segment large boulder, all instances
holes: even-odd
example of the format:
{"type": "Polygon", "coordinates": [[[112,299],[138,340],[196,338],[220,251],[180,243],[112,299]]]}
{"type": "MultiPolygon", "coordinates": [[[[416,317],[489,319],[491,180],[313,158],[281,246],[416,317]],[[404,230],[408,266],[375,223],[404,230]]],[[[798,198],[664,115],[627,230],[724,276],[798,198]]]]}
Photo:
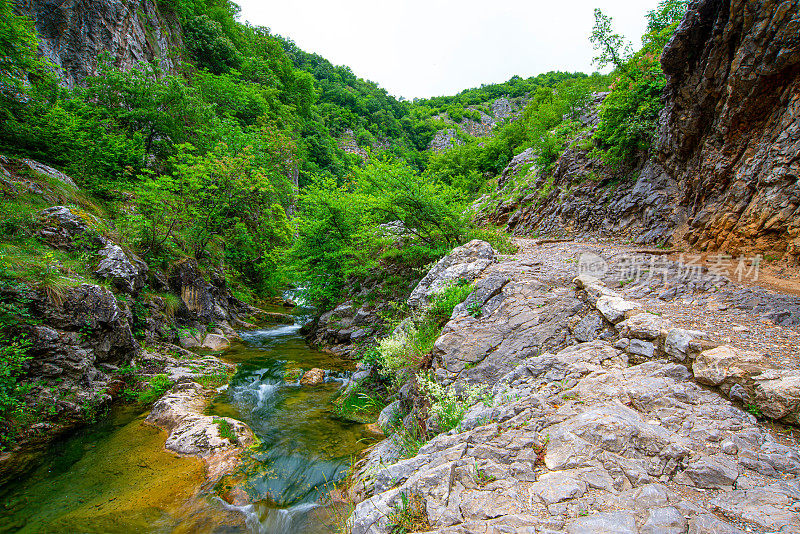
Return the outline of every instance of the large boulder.
{"type": "Polygon", "coordinates": [[[211,333],[206,335],[201,346],[202,348],[209,349],[213,351],[220,351],[224,350],[229,349],[231,344],[229,339],[223,335],[214,333],[211,333]]]}
{"type": "Polygon", "coordinates": [[[172,266],[169,277],[169,287],[180,296],[183,304],[180,310],[186,318],[199,320],[206,323],[227,320],[230,316],[217,298],[220,292],[217,287],[206,281],[199,269],[197,262],[191,258],[187,258],[172,266]]]}
{"type": "Polygon", "coordinates": [[[97,253],[101,258],[100,262],[94,272],[98,276],[111,282],[121,291],[131,294],[142,288],[146,284],[148,268],[147,264],[132,253],[127,253],[118,245],[110,241],[97,253]]]}
{"type": "Polygon", "coordinates": [[[80,245],[97,248],[102,248],[110,241],[100,234],[98,230],[102,225],[99,219],[81,209],[58,205],[44,209],[37,214],[41,224],[39,234],[51,247],[72,250],[80,245]]]}
{"type": "Polygon", "coordinates": [[[727,346],[721,346],[700,352],[692,367],[696,380],[703,384],[719,387],[728,397],[737,399],[758,409],[764,416],[796,425],[800,424],[800,371],[778,368],[762,354],[751,351],[746,351],[727,346]]]}
{"type": "Polygon", "coordinates": [[[412,308],[419,309],[429,304],[433,295],[442,290],[447,284],[463,279],[471,282],[480,276],[488,266],[495,261],[495,252],[488,242],[477,240],[473,240],[468,243],[456,248],[449,254],[440,260],[436,264],[416,286],[408,299],[408,303],[412,308]]]}
{"type": "Polygon", "coordinates": [[[166,448],[179,454],[201,457],[206,465],[206,476],[213,481],[236,468],[240,464],[239,457],[246,448],[256,443],[256,439],[251,429],[245,424],[232,418],[204,415],[204,410],[209,401],[209,392],[196,383],[185,381],[177,384],[155,403],[146,421],[167,430],[168,436],[165,444],[166,448]]]}

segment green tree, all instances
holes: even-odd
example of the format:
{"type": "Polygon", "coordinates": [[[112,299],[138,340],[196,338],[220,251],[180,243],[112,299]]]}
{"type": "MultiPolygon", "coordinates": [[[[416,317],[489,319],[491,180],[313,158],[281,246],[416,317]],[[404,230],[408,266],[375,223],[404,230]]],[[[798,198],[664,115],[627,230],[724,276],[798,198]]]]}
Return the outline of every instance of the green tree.
{"type": "Polygon", "coordinates": [[[663,0],[656,9],[648,13],[648,33],[643,38],[644,45],[637,53],[623,55],[619,52],[623,38],[611,32],[611,20],[596,9],[596,24],[592,39],[595,45],[602,53],[597,59],[601,63],[611,61],[616,67],[612,89],[601,107],[600,120],[594,138],[604,157],[610,164],[619,165],[625,163],[634,164],[645,155],[655,133],[659,114],[663,107],[662,96],[666,80],[660,65],[660,57],[662,50],[685,13],[687,2],[679,0],[663,0]]]}
{"type": "Polygon", "coordinates": [[[297,232],[291,256],[296,267],[299,284],[308,300],[312,303],[326,309],[337,300],[348,278],[356,274],[364,273],[369,263],[367,250],[372,247],[370,243],[364,243],[365,237],[361,235],[366,209],[364,199],[351,191],[350,186],[340,186],[333,177],[315,177],[300,195],[297,215],[294,220],[297,232]]]}
{"type": "Polygon", "coordinates": [[[598,66],[603,67],[609,64],[613,65],[615,69],[626,70],[626,63],[631,54],[630,45],[622,35],[613,32],[612,26],[613,22],[612,18],[602,13],[601,9],[597,8],[594,11],[595,22],[590,40],[598,54],[593,60],[598,66]]]}
{"type": "Polygon", "coordinates": [[[234,44],[224,31],[222,24],[203,14],[187,21],[184,27],[187,48],[196,60],[199,67],[206,69],[215,74],[221,74],[239,67],[241,60],[239,52],[234,44]]]}
{"type": "Polygon", "coordinates": [[[404,161],[371,161],[364,169],[354,170],[355,181],[357,185],[356,191],[363,195],[367,204],[379,223],[401,221],[406,231],[413,235],[422,243],[428,245],[442,243],[451,248],[458,244],[465,228],[465,218],[461,211],[463,207],[460,196],[456,190],[439,181],[430,179],[419,174],[404,161]]]}

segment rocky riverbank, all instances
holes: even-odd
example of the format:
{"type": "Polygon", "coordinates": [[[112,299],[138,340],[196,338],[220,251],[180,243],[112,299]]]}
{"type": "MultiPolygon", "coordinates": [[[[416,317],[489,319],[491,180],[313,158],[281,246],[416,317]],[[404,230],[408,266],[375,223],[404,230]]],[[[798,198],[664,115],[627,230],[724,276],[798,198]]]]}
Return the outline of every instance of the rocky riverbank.
{"type": "MultiPolygon", "coordinates": [[[[638,254],[635,250],[607,245],[521,241],[521,253],[508,257],[493,256],[478,272],[464,268],[477,260],[457,250],[461,268],[450,265],[451,272],[471,272],[476,290],[455,310],[435,345],[431,368],[440,384],[458,389],[481,384],[492,394],[470,407],[459,427],[427,441],[415,455],[402,459],[397,433],[371,450],[358,465],[347,494],[358,503],[349,523],[354,533],[388,533],[401,516],[415,517],[419,527],[436,532],[756,532],[793,532],[800,529],[800,450],[793,429],[770,421],[797,425],[800,412],[800,361],[792,357],[775,358],[719,341],[720,333],[683,328],[672,321],[666,308],[654,309],[648,294],[663,304],[734,299],[741,288],[728,279],[701,268],[689,281],[676,276],[646,277],[631,282],[613,268],[622,257],[638,254]],[[599,277],[576,276],[589,257],[604,258],[610,268],[599,277]]],[[[768,319],[776,307],[798,299],[762,291],[763,318],[790,338],[797,328],[768,319]]],[[[386,410],[424,411],[425,403],[414,401],[413,388],[400,388],[399,401],[386,410]]],[[[678,275],[686,265],[649,254],[663,262],[665,272],[678,275]]],[[[417,413],[404,421],[425,420],[429,414],[417,413]]],[[[438,284],[448,278],[441,269],[438,284]]]]}
{"type": "Polygon", "coordinates": [[[215,385],[226,381],[233,368],[211,355],[185,351],[185,347],[218,351],[226,349],[238,338],[235,328],[253,327],[253,323],[283,323],[294,320],[284,314],[264,312],[234,298],[220,269],[204,274],[195,259],[183,259],[165,269],[150,265],[125,246],[112,218],[101,217],[104,213],[66,174],[34,160],[0,157],[0,187],[5,195],[18,201],[32,216],[23,216],[14,224],[25,225],[32,238],[0,250],[0,304],[4,311],[2,328],[21,343],[19,368],[7,388],[16,394],[17,408],[0,426],[0,484],[35,466],[51,442],[102,416],[114,401],[135,402],[140,394],[152,388],[156,397],[179,380],[193,380],[215,385]]]}

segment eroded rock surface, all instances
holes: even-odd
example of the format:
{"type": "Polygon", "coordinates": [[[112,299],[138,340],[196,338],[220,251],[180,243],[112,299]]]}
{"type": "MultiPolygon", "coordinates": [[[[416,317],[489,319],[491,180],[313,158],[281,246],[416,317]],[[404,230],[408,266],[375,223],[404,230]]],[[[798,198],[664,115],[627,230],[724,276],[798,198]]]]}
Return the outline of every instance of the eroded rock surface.
{"type": "Polygon", "coordinates": [[[757,423],[755,418],[716,394],[695,384],[686,367],[661,360],[628,367],[623,353],[604,341],[597,341],[526,359],[495,386],[493,406],[475,405],[461,430],[438,436],[422,448],[416,457],[387,466],[367,479],[367,493],[374,495],[359,504],[353,516],[353,533],[386,532],[386,518],[402,493],[424,496],[429,519],[436,532],[490,532],[504,525],[509,531],[604,532],[690,532],[715,532],[700,529],[703,524],[735,532],[733,525],[750,525],[757,531],[793,532],[800,528],[800,484],[800,454],[797,448],[785,445],[757,423]],[[729,519],[724,521],[713,513],[723,511],[729,519]]]}
{"type": "Polygon", "coordinates": [[[254,443],[256,439],[252,431],[246,424],[231,418],[204,415],[203,411],[208,403],[208,397],[211,393],[198,384],[190,381],[184,381],[177,384],[155,403],[146,421],[166,429],[169,434],[164,447],[177,453],[202,457],[209,470],[208,479],[215,479],[235,466],[242,451],[254,443]]]}
{"type": "Polygon", "coordinates": [[[419,308],[430,303],[431,297],[443,289],[449,283],[464,280],[470,282],[478,277],[494,261],[495,253],[491,246],[486,241],[475,240],[456,248],[449,254],[440,260],[436,264],[417,285],[412,292],[408,299],[408,304],[413,308],[419,308]]]}
{"type": "MultiPolygon", "coordinates": [[[[769,418],[795,423],[796,370],[779,366],[762,355],[709,342],[705,332],[678,328],[669,318],[652,313],[626,295],[626,288],[611,288],[598,278],[585,275],[574,280],[574,254],[587,251],[587,245],[541,246],[485,267],[475,282],[476,290],[456,309],[436,343],[434,365],[438,382],[455,388],[472,381],[491,388],[491,401],[473,404],[458,428],[434,437],[414,456],[403,459],[398,433],[370,449],[358,467],[348,495],[358,503],[350,519],[354,534],[391,532],[392,518],[405,498],[421,497],[433,533],[535,532],[620,532],[643,533],[795,532],[800,530],[800,448],[790,434],[773,432],[743,408],[751,403],[769,418]],[[604,299],[618,299],[624,309],[620,318],[603,314],[604,299]]],[[[387,419],[403,407],[405,386],[383,418],[387,419]]],[[[718,291],[718,287],[701,283],[692,291],[718,291]]]]}
{"type": "Polygon", "coordinates": [[[81,83],[85,77],[96,74],[98,57],[104,52],[112,53],[116,65],[126,68],[137,66],[141,62],[155,62],[165,74],[177,74],[180,53],[184,49],[180,25],[174,12],[170,9],[162,9],[155,0],[136,2],[129,0],[100,1],[94,0],[72,0],[65,2],[50,0],[23,0],[15,2],[16,10],[32,19],[40,41],[40,52],[62,70],[65,84],[71,87],[81,83]]]}
{"type": "MultiPolygon", "coordinates": [[[[651,149],[622,169],[613,169],[591,155],[591,144],[585,144],[586,136],[580,136],[563,151],[551,174],[538,174],[520,181],[518,190],[509,189],[509,176],[521,175],[514,161],[502,175],[499,184],[506,194],[480,204],[487,219],[504,224],[520,235],[570,236],[580,239],[594,234],[617,238],[627,236],[639,243],[679,243],[710,251],[720,250],[733,255],[769,254],[796,263],[800,257],[800,218],[797,180],[800,168],[796,155],[800,149],[800,14],[797,0],[763,0],[755,2],[702,0],[689,3],[688,13],[663,52],[660,60],[667,79],[663,110],[651,149]]],[[[590,112],[580,120],[589,128],[597,124],[597,106],[604,95],[598,95],[590,112]]]]}

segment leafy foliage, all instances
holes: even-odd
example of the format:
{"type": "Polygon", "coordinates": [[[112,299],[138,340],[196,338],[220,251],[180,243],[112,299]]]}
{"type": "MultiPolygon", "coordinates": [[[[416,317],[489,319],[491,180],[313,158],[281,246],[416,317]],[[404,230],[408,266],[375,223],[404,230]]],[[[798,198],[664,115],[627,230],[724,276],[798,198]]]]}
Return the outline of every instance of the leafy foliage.
{"type": "Polygon", "coordinates": [[[30,300],[25,294],[25,286],[7,278],[7,274],[0,270],[0,418],[3,422],[0,426],[0,450],[2,450],[13,437],[13,417],[23,405],[22,398],[28,389],[21,379],[24,374],[24,363],[31,358],[28,353],[30,344],[25,335],[23,327],[32,320],[27,307],[30,300]]]}
{"type": "Polygon", "coordinates": [[[491,139],[473,139],[462,145],[431,156],[426,173],[460,189],[469,195],[474,195],[481,191],[488,177],[499,175],[513,157],[526,149],[531,148],[538,154],[537,164],[546,171],[556,160],[573,130],[578,127],[573,121],[586,108],[591,92],[604,86],[605,78],[600,76],[563,81],[554,88],[539,86],[519,119],[500,128],[491,139]],[[555,127],[563,124],[566,116],[568,128],[554,131],[555,127]]]}
{"type": "Polygon", "coordinates": [[[380,359],[379,363],[383,374],[399,382],[403,378],[402,373],[406,369],[416,372],[421,366],[425,358],[431,351],[434,343],[441,333],[442,328],[452,314],[456,306],[465,300],[474,289],[474,285],[467,283],[455,283],[447,286],[433,297],[428,307],[417,317],[413,319],[411,324],[382,339],[379,343],[377,349],[380,359]]]}
{"type": "Polygon", "coordinates": [[[445,432],[458,427],[470,407],[480,401],[489,398],[486,386],[465,385],[461,390],[454,387],[447,388],[439,384],[431,376],[424,374],[419,374],[416,379],[421,392],[431,399],[431,413],[435,418],[441,430],[445,432]]]}
{"type": "Polygon", "coordinates": [[[150,404],[159,398],[171,387],[172,383],[167,375],[163,374],[159,374],[152,377],[149,381],[147,387],[138,393],[137,398],[138,402],[145,404],[150,404]]]}
{"type": "Polygon", "coordinates": [[[661,99],[666,80],[660,65],[660,53],[685,13],[687,4],[686,0],[662,0],[658,7],[648,14],[648,32],[643,38],[643,46],[637,53],[631,53],[623,38],[612,31],[612,19],[595,9],[595,25],[591,40],[600,54],[594,59],[602,66],[611,62],[615,68],[610,94],[603,103],[600,113],[600,121],[594,139],[606,161],[615,165],[625,162],[634,164],[636,159],[646,153],[655,133],[658,116],[663,106],[661,99]]]}
{"type": "Polygon", "coordinates": [[[463,215],[461,199],[457,192],[442,182],[428,180],[404,162],[388,159],[371,161],[362,169],[355,169],[342,186],[332,178],[319,178],[301,193],[296,219],[297,233],[291,256],[296,266],[306,299],[324,308],[336,301],[349,278],[365,276],[370,268],[376,266],[383,250],[395,251],[402,249],[400,254],[382,255],[387,259],[426,263],[445,253],[464,240],[467,223],[463,215]]]}

